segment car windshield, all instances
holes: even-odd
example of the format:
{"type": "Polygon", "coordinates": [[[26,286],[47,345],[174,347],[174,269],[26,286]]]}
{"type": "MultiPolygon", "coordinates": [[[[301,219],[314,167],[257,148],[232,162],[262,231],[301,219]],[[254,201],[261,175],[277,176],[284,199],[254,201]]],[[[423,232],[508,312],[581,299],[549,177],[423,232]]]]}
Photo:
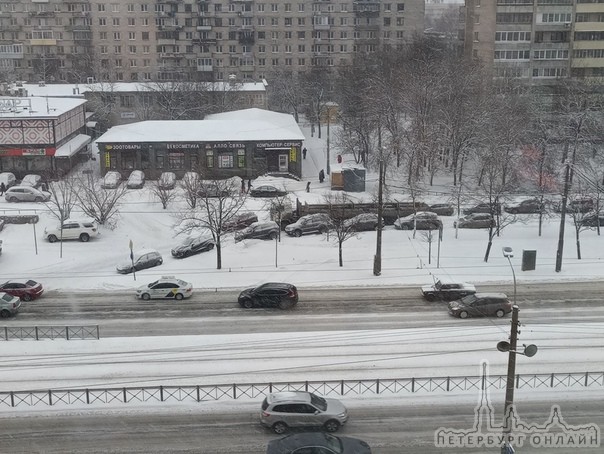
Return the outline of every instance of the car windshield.
{"type": "Polygon", "coordinates": [[[311,399],[311,403],[322,411],[326,411],[327,407],[327,403],[325,399],[316,395],[312,393],[310,395],[311,399]]]}
{"type": "Polygon", "coordinates": [[[434,288],[438,290],[439,289],[442,287],[442,283],[440,280],[435,283],[434,288]]]}
{"type": "Polygon", "coordinates": [[[26,283],[27,286],[33,287],[37,285],[37,282],[32,280],[28,280],[26,283]]]}
{"type": "Polygon", "coordinates": [[[9,302],[14,298],[10,295],[5,293],[4,295],[3,293],[2,300],[9,302]]]}
{"type": "Polygon", "coordinates": [[[178,280],[176,281],[179,287],[185,287],[187,286],[187,282],[186,282],[182,280],[178,280]]]}
{"type": "Polygon", "coordinates": [[[341,441],[337,438],[329,434],[325,433],[324,436],[325,441],[328,448],[335,453],[339,454],[344,453],[343,447],[341,441]]]}
{"type": "Polygon", "coordinates": [[[461,301],[464,304],[469,305],[473,303],[476,299],[476,296],[472,294],[473,295],[468,295],[462,298],[461,301]]]}
{"type": "Polygon", "coordinates": [[[148,288],[151,288],[159,282],[157,281],[155,281],[147,285],[148,288]]]}

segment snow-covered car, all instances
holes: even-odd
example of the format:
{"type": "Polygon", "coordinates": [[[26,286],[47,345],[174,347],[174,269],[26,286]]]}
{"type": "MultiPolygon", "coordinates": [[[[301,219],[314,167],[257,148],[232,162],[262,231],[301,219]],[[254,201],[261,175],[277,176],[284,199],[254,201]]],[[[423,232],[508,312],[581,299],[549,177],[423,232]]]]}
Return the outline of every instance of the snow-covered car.
{"type": "Polygon", "coordinates": [[[143,171],[139,170],[133,170],[129,176],[127,182],[127,189],[138,189],[143,188],[145,181],[145,175],[143,171]]]}
{"type": "Polygon", "coordinates": [[[52,195],[48,192],[41,191],[30,186],[13,186],[5,192],[5,200],[9,202],[41,202],[48,201],[52,195]]]}
{"type": "Polygon", "coordinates": [[[23,186],[29,186],[34,188],[38,188],[42,183],[42,178],[40,175],[34,174],[27,174],[21,181],[20,185],[23,186]]]}
{"type": "Polygon", "coordinates": [[[44,233],[44,238],[53,243],[61,239],[66,240],[78,239],[82,242],[88,242],[90,238],[96,237],[98,234],[98,226],[94,221],[64,220],[61,230],[61,225],[49,228],[50,227],[45,228],[44,233]]]}
{"type": "Polygon", "coordinates": [[[118,187],[121,181],[121,176],[119,172],[115,171],[110,171],[105,174],[102,181],[101,186],[104,189],[114,189],[118,187]]]}
{"type": "Polygon", "coordinates": [[[595,227],[600,226],[600,227],[604,226],[604,212],[595,213],[597,212],[592,212],[584,215],[580,222],[581,225],[587,227],[595,227]]]}
{"type": "MultiPolygon", "coordinates": [[[[378,226],[378,215],[375,213],[363,213],[358,215],[344,221],[343,226],[344,228],[359,232],[362,231],[369,231],[376,230],[378,226]]],[[[384,221],[382,218],[382,226],[385,226],[384,221]]]]}
{"type": "Polygon", "coordinates": [[[530,214],[539,213],[543,211],[545,205],[538,199],[534,198],[525,200],[515,203],[505,204],[504,211],[511,214],[530,214]]]}
{"type": "Polygon", "coordinates": [[[0,292],[0,318],[7,318],[17,313],[21,305],[21,300],[17,297],[4,292],[0,292]]]}
{"type": "Polygon", "coordinates": [[[188,282],[178,279],[173,276],[162,276],[160,279],[140,287],[136,291],[136,297],[144,300],[155,299],[173,299],[180,300],[184,298],[189,298],[193,293],[192,284],[188,282]]]}
{"type": "Polygon", "coordinates": [[[493,202],[494,203],[480,203],[471,207],[469,207],[463,210],[463,215],[478,213],[501,214],[501,204],[493,202]]]}
{"type": "Polygon", "coordinates": [[[456,300],[468,295],[476,293],[476,289],[474,285],[468,283],[437,280],[433,285],[422,286],[421,289],[423,297],[429,301],[441,300],[446,301],[456,300]]]}
{"type": "Polygon", "coordinates": [[[222,225],[222,230],[225,232],[231,232],[239,230],[249,226],[253,223],[258,221],[257,213],[251,212],[246,212],[235,215],[226,221],[222,225]]]}
{"type": "Polygon", "coordinates": [[[265,222],[255,222],[244,229],[237,232],[234,238],[236,243],[246,239],[254,239],[273,240],[278,237],[280,229],[278,224],[273,221],[269,221],[265,222]]]}
{"type": "Polygon", "coordinates": [[[44,290],[42,284],[36,281],[29,279],[12,279],[0,285],[0,291],[17,297],[24,301],[30,301],[40,296],[44,290]]]}
{"type": "Polygon", "coordinates": [[[442,223],[436,214],[432,212],[418,212],[408,216],[396,219],[394,223],[394,227],[399,230],[438,230],[442,228],[442,223]]]}
{"type": "Polygon", "coordinates": [[[1,173],[0,174],[0,184],[4,183],[6,189],[10,188],[12,186],[16,185],[17,182],[14,174],[10,172],[3,172],[1,173]]]}
{"type": "Polygon", "coordinates": [[[268,197],[266,198],[283,196],[287,194],[287,191],[283,190],[271,185],[263,185],[258,187],[251,189],[250,194],[253,197],[268,197]]]}
{"type": "Polygon", "coordinates": [[[203,181],[199,186],[198,192],[198,196],[202,198],[209,198],[228,197],[233,195],[232,188],[229,184],[222,183],[215,181],[203,181]]]}
{"type": "Polygon", "coordinates": [[[328,215],[324,213],[317,213],[300,217],[297,221],[285,227],[285,232],[290,236],[299,237],[306,234],[316,234],[314,233],[324,234],[334,227],[328,215]]]}
{"type": "Polygon", "coordinates": [[[117,273],[125,274],[161,265],[163,263],[163,259],[161,255],[158,251],[150,249],[145,249],[134,252],[132,255],[132,259],[125,260],[116,266],[117,273]]]}
{"type": "Polygon", "coordinates": [[[179,245],[174,247],[171,251],[172,256],[176,258],[184,258],[207,251],[212,250],[216,244],[213,238],[206,235],[201,235],[199,236],[189,237],[182,241],[179,245]]]}
{"type": "Polygon", "coordinates": [[[160,176],[159,180],[158,181],[158,186],[162,189],[166,189],[170,190],[175,188],[176,182],[176,176],[174,172],[163,172],[160,176]]]}
{"type": "Polygon", "coordinates": [[[451,216],[455,213],[455,208],[449,203],[439,203],[437,204],[430,205],[430,206],[428,211],[436,213],[437,215],[444,216],[451,216]]]}
{"type": "Polygon", "coordinates": [[[454,222],[454,228],[460,228],[475,229],[495,227],[496,222],[492,215],[488,213],[474,213],[465,216],[455,221],[454,222]]]}
{"type": "Polygon", "coordinates": [[[455,300],[448,303],[449,314],[455,317],[464,319],[469,317],[478,316],[490,316],[494,315],[500,318],[504,316],[512,311],[512,303],[504,293],[475,293],[464,297],[458,300],[455,300]]]}

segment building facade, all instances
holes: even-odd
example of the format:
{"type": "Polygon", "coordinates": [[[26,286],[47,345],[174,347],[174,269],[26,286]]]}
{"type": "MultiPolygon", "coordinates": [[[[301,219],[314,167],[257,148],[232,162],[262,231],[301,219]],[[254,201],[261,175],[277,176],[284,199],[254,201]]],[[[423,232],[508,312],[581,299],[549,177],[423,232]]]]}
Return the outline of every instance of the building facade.
{"type": "Polygon", "coordinates": [[[20,98],[0,97],[0,172],[13,172],[18,179],[30,173],[40,174],[48,178],[56,177],[69,172],[75,164],[90,157],[87,147],[92,138],[85,134],[86,113],[84,108],[85,100],[77,99],[38,98],[20,98]]]}
{"type": "Polygon", "coordinates": [[[588,78],[600,78],[604,73],[604,0],[466,0],[465,52],[468,57],[480,59],[493,76],[519,78],[534,84],[549,85],[556,79],[569,77],[588,78]]]}
{"type": "Polygon", "coordinates": [[[262,80],[272,70],[286,68],[303,73],[314,66],[334,66],[351,62],[354,52],[374,52],[381,46],[396,46],[409,41],[424,30],[424,0],[300,0],[294,1],[268,0],[128,0],[124,1],[78,0],[0,0],[0,71],[6,75],[2,79],[54,82],[86,82],[88,78],[117,81],[197,80],[214,81],[226,80],[233,74],[240,80],[262,80]]]}
{"type": "Polygon", "coordinates": [[[134,170],[143,170],[147,178],[157,179],[162,172],[173,172],[181,179],[186,172],[192,171],[200,173],[204,179],[217,179],[237,176],[246,179],[265,174],[274,174],[302,178],[301,152],[304,136],[292,115],[257,109],[247,109],[208,116],[205,120],[187,120],[147,121],[114,127],[97,139],[102,176],[109,170],[118,171],[125,179],[134,170]]]}

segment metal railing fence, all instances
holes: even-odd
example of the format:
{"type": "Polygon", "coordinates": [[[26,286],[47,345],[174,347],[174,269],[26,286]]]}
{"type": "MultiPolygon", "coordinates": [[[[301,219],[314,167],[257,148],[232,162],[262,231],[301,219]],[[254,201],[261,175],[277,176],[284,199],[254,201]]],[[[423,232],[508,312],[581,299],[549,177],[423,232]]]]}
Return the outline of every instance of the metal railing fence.
{"type": "Polygon", "coordinates": [[[47,326],[14,326],[16,327],[4,326],[0,331],[2,334],[1,340],[8,340],[12,339],[27,340],[58,339],[74,340],[99,339],[100,337],[99,325],[77,326],[55,326],[49,325],[47,326]]]}

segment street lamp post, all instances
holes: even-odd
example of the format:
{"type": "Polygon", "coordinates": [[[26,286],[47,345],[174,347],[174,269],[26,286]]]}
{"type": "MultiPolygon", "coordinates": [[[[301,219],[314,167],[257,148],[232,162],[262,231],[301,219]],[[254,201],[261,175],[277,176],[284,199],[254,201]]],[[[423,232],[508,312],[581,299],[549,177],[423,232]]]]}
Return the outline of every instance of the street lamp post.
{"type": "Polygon", "coordinates": [[[518,328],[519,323],[518,318],[519,309],[516,303],[516,281],[515,272],[511,260],[513,256],[513,251],[511,247],[502,247],[503,256],[508,260],[513,275],[514,289],[514,293],[512,313],[511,332],[510,337],[506,388],[504,412],[504,422],[503,426],[504,434],[504,442],[501,449],[501,454],[507,454],[514,451],[510,443],[510,435],[512,431],[511,415],[511,411],[513,404],[514,397],[515,377],[516,353],[518,328]]]}

